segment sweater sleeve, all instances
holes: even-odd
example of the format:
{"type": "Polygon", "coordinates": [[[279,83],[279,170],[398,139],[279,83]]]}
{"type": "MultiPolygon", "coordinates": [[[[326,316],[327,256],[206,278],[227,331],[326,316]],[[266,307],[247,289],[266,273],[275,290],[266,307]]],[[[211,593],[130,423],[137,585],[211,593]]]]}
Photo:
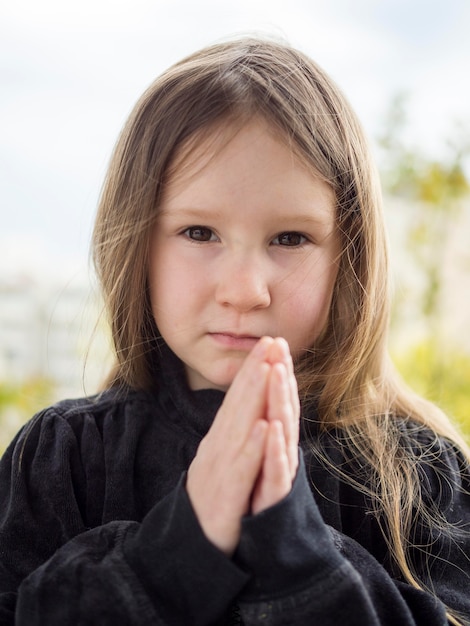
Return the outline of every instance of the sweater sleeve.
{"type": "MultiPolygon", "coordinates": [[[[244,520],[242,538],[235,561],[253,575],[240,596],[240,607],[244,622],[248,626],[259,624],[274,626],[290,623],[298,625],[391,626],[440,626],[447,624],[446,609],[439,596],[470,621],[470,564],[468,558],[470,546],[468,531],[465,546],[460,542],[445,547],[445,561],[440,561],[440,571],[431,582],[436,595],[419,590],[392,577],[367,550],[352,539],[326,525],[322,519],[308,484],[303,461],[291,493],[277,505],[257,515],[244,520]]],[[[433,550],[438,554],[444,547],[438,540],[433,550]]],[[[470,516],[467,497],[466,519],[468,524],[470,516]]]]}
{"type": "Polygon", "coordinates": [[[205,537],[192,510],[184,486],[184,474],[174,489],[151,509],[142,522],[118,520],[91,528],[86,527],[82,513],[86,496],[84,470],[80,460],[79,446],[74,433],[67,421],[49,412],[36,419],[23,430],[4,455],[0,464],[0,624],[12,626],[62,626],[66,624],[108,625],[129,624],[210,624],[221,618],[249,577],[213,546],[205,537]]]}

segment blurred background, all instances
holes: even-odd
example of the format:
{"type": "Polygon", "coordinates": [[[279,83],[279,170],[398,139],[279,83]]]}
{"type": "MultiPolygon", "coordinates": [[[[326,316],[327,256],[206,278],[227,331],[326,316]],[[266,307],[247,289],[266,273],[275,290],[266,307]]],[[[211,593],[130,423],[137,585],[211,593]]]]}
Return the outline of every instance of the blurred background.
{"type": "Polygon", "coordinates": [[[394,360],[410,385],[442,406],[470,436],[470,37],[470,3],[466,0],[211,0],[84,0],[74,4],[55,0],[1,0],[0,13],[0,454],[21,424],[44,406],[60,398],[94,393],[109,364],[109,339],[88,260],[88,246],[99,192],[113,144],[135,101],[156,75],[183,56],[203,46],[240,33],[270,34],[285,39],[317,60],[341,86],[360,117],[373,146],[383,182],[395,281],[395,301],[390,347],[394,360]]]}

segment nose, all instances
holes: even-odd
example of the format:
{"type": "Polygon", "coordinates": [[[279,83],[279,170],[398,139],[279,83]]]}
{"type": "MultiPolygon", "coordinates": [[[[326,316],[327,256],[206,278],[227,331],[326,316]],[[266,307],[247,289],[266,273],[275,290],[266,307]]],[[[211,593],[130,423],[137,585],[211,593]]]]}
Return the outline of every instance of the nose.
{"type": "Polygon", "coordinates": [[[266,308],[271,304],[271,295],[269,287],[268,269],[263,264],[247,254],[239,253],[221,263],[219,277],[216,292],[216,301],[225,306],[231,306],[240,312],[247,312],[251,310],[266,308]]]}

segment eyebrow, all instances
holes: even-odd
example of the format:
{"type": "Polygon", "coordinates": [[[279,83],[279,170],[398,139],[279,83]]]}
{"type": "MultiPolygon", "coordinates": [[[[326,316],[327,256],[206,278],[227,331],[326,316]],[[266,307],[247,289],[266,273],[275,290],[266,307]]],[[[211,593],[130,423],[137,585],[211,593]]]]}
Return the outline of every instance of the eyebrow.
{"type": "MultiPolygon", "coordinates": [[[[169,217],[194,219],[196,221],[210,221],[214,219],[223,219],[224,215],[220,210],[214,209],[183,207],[175,207],[171,209],[166,209],[162,208],[159,212],[159,216],[169,217]]],[[[290,221],[299,223],[300,224],[325,226],[329,224],[330,220],[330,215],[325,214],[317,215],[313,215],[305,213],[298,214],[283,213],[285,214],[273,214],[272,219],[273,223],[290,221]]]]}
{"type": "Polygon", "coordinates": [[[216,218],[221,218],[222,214],[219,210],[215,209],[206,209],[202,208],[198,209],[196,208],[176,207],[172,209],[160,209],[158,213],[159,216],[173,216],[177,217],[198,218],[204,220],[208,220],[216,218]]]}

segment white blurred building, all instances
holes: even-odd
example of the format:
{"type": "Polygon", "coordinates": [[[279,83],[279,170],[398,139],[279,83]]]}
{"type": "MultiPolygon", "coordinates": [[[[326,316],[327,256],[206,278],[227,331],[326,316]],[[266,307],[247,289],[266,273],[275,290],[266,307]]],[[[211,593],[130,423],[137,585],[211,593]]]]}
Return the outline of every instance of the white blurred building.
{"type": "Polygon", "coordinates": [[[97,296],[86,281],[60,286],[52,281],[35,279],[31,277],[20,276],[0,279],[0,380],[20,384],[33,378],[44,378],[53,381],[57,397],[67,397],[91,393],[97,388],[109,362],[109,352],[107,335],[100,320],[100,307],[97,296]]]}
{"type": "MultiPolygon", "coordinates": [[[[436,256],[442,261],[442,283],[439,331],[443,340],[451,347],[470,353],[470,195],[462,200],[461,210],[456,214],[449,213],[450,222],[448,233],[443,235],[440,249],[436,249],[436,256]]],[[[421,315],[422,281],[421,275],[415,264],[415,260],[405,244],[405,238],[410,226],[412,206],[409,202],[400,199],[386,198],[386,209],[385,214],[389,233],[391,252],[391,264],[395,280],[395,295],[400,308],[399,325],[393,332],[394,341],[405,349],[411,344],[417,343],[428,331],[421,315]]]]}

